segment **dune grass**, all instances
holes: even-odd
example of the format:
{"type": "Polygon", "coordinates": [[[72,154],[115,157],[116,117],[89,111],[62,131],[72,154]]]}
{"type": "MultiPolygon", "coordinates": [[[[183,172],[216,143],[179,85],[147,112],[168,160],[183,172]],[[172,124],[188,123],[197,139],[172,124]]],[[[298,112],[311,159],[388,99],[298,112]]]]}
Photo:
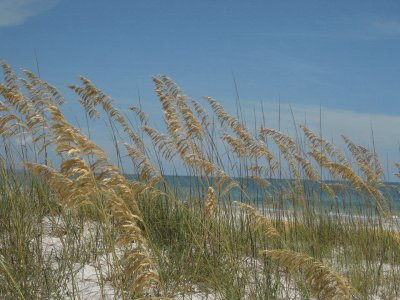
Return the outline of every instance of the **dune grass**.
{"type": "Polygon", "coordinates": [[[137,106],[129,107],[135,116],[131,121],[114,104],[113,100],[86,78],[80,77],[81,85],[70,86],[82,105],[88,126],[84,129],[72,124],[63,114],[64,98],[55,88],[29,71],[23,70],[23,77],[19,76],[3,61],[4,78],[0,85],[0,137],[2,141],[0,166],[0,297],[7,299],[136,299],[141,298],[164,299],[395,299],[400,297],[400,224],[397,218],[398,210],[392,198],[395,187],[385,184],[383,168],[374,149],[368,149],[343,136],[351,160],[337,147],[303,125],[298,128],[299,136],[294,136],[254,123],[255,130],[249,130],[241,116],[232,116],[214,99],[206,96],[203,104],[185,95],[175,82],[165,76],[154,77],[155,91],[161,103],[165,126],[163,130],[153,129],[150,117],[137,106]],[[90,123],[105,119],[115,153],[112,158],[91,137],[90,123]],[[177,168],[190,182],[189,187],[183,187],[166,180],[165,169],[172,175],[177,168]],[[252,198],[251,186],[257,186],[258,200],[252,198]],[[348,210],[343,212],[344,201],[348,210]]]}

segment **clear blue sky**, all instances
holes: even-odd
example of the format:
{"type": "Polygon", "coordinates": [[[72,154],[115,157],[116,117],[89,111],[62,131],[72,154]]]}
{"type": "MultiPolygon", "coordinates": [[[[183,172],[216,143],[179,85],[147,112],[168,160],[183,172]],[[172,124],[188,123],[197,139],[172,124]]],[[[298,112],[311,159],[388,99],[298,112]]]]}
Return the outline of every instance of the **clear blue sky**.
{"type": "MultiPolygon", "coordinates": [[[[335,125],[348,124],[341,129],[353,135],[360,132],[351,125],[358,122],[358,117],[378,128],[387,119],[392,126],[400,125],[400,1],[228,1],[156,0],[137,1],[15,0],[0,0],[0,56],[13,66],[36,70],[34,52],[37,53],[42,78],[60,87],[76,82],[76,75],[81,74],[89,78],[109,94],[120,100],[120,106],[128,106],[137,97],[138,89],[151,110],[155,98],[150,77],[155,74],[164,73],[175,79],[186,92],[195,97],[210,94],[228,107],[235,95],[232,72],[236,77],[242,102],[246,107],[262,101],[276,102],[280,95],[282,102],[288,102],[306,113],[320,104],[337,116],[325,129],[336,136],[335,125]]],[[[394,161],[400,136],[400,126],[381,140],[382,152],[391,152],[394,161]]],[[[383,127],[381,135],[388,125],[383,127]]]]}
{"type": "Polygon", "coordinates": [[[0,0],[0,19],[7,19],[7,7],[13,8],[23,19],[20,24],[13,24],[12,19],[1,21],[0,34],[1,40],[0,55],[14,66],[35,69],[34,50],[38,55],[42,77],[63,86],[73,81],[76,74],[84,74],[115,96],[124,97],[134,97],[138,88],[144,93],[151,88],[150,75],[164,73],[176,79],[188,92],[198,95],[208,94],[230,97],[234,92],[231,71],[237,76],[241,97],[263,99],[277,99],[278,94],[294,103],[321,104],[325,106],[369,112],[395,114],[399,112],[400,83],[400,1],[392,1],[176,1],[172,0],[148,1],[106,1],[0,0]]]}

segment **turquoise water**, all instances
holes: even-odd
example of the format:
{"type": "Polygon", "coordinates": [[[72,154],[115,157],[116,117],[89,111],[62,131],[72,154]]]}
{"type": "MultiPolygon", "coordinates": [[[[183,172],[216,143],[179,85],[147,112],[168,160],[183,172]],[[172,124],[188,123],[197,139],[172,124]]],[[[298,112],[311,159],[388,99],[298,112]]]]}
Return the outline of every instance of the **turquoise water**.
{"type": "MultiPolygon", "coordinates": [[[[354,189],[352,186],[345,182],[331,181],[324,182],[329,185],[335,193],[335,197],[330,197],[326,191],[322,188],[320,183],[307,180],[303,180],[301,183],[304,189],[306,198],[306,202],[312,206],[333,210],[339,210],[345,212],[372,212],[376,211],[376,203],[372,197],[354,189]]],[[[290,180],[271,179],[268,186],[262,187],[253,180],[249,178],[235,178],[241,188],[235,187],[226,195],[221,199],[224,201],[230,201],[237,200],[251,203],[257,206],[286,207],[292,207],[297,204],[292,201],[294,192],[292,187],[294,182],[290,180]]],[[[190,176],[164,176],[166,182],[178,199],[194,200],[203,199],[209,185],[216,187],[212,179],[190,176]]],[[[385,183],[379,188],[386,200],[387,205],[391,211],[399,211],[400,205],[400,183],[385,183]]]]}
{"type": "MultiPolygon", "coordinates": [[[[366,194],[355,190],[348,183],[335,181],[324,181],[335,191],[335,197],[330,197],[326,191],[322,189],[320,183],[307,180],[303,180],[301,183],[304,189],[306,198],[306,203],[313,207],[333,211],[338,211],[348,213],[370,213],[375,214],[377,210],[376,204],[374,199],[366,194]]],[[[238,182],[240,187],[235,187],[231,189],[229,193],[223,196],[219,195],[219,201],[223,203],[231,201],[243,201],[259,207],[286,208],[301,207],[292,201],[294,192],[292,187],[294,182],[290,180],[269,179],[269,186],[262,187],[250,178],[233,178],[238,182]]],[[[159,188],[175,195],[177,199],[184,201],[203,201],[206,193],[209,186],[216,186],[214,180],[209,178],[193,176],[163,176],[167,185],[161,184],[159,188]]],[[[385,198],[385,201],[389,209],[397,214],[400,212],[400,183],[392,182],[385,183],[379,188],[385,198]]],[[[22,183],[25,177],[23,172],[17,172],[17,182],[22,183]]],[[[135,175],[125,175],[129,179],[136,179],[135,175]]],[[[217,193],[221,193],[221,190],[216,189],[217,193]]]]}

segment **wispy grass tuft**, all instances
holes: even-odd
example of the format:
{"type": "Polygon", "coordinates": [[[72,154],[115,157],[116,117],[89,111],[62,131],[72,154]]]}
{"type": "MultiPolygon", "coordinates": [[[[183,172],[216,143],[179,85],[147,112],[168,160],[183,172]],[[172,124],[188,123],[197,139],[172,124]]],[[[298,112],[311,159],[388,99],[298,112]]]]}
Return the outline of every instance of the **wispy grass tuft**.
{"type": "Polygon", "coordinates": [[[251,131],[241,116],[234,117],[215,99],[205,96],[203,103],[190,97],[169,77],[162,75],[152,78],[164,115],[165,129],[152,128],[151,116],[134,104],[130,108],[134,120],[129,119],[115,104],[113,99],[88,79],[80,75],[80,85],[70,85],[81,105],[86,125],[84,129],[67,120],[63,112],[66,101],[57,89],[31,72],[23,69],[21,77],[2,60],[3,79],[0,86],[0,298],[11,299],[163,299],[167,298],[244,299],[395,299],[400,297],[400,225],[396,200],[399,186],[383,182],[383,168],[376,151],[357,144],[347,136],[342,136],[352,159],[347,159],[344,152],[303,125],[301,138],[256,123],[251,131]],[[103,119],[115,153],[111,156],[91,136],[91,124],[103,119]]]}

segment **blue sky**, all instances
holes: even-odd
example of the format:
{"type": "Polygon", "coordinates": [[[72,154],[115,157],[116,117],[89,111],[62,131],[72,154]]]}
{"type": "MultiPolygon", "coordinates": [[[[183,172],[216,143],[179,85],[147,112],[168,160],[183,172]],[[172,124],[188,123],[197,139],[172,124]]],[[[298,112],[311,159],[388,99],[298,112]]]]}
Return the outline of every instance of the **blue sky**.
{"type": "MultiPolygon", "coordinates": [[[[82,73],[115,99],[121,108],[135,103],[139,90],[147,112],[160,117],[159,106],[153,91],[151,76],[160,73],[166,74],[176,80],[187,93],[197,98],[206,95],[212,96],[228,107],[232,107],[235,95],[232,73],[238,83],[240,97],[245,110],[250,110],[262,101],[270,108],[270,127],[277,127],[276,120],[277,100],[281,99],[283,105],[291,104],[300,122],[306,117],[310,126],[317,126],[319,104],[323,107],[326,136],[338,139],[340,133],[345,133],[360,143],[371,145],[370,129],[373,125],[381,156],[390,156],[390,161],[399,160],[400,120],[400,1],[209,1],[175,0],[141,1],[11,0],[0,0],[0,57],[16,68],[21,67],[36,70],[34,53],[37,53],[42,78],[61,88],[77,82],[76,75],[82,73]]],[[[71,107],[77,104],[71,99],[71,107]]]]}

